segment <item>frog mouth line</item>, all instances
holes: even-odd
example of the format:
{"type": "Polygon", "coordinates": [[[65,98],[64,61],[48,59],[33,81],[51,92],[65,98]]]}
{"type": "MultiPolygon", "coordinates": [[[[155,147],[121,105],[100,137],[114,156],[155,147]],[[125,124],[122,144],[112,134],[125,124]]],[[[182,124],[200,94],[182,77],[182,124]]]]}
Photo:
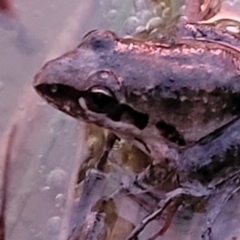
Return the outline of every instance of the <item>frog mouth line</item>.
{"type": "MultiPolygon", "coordinates": [[[[82,97],[84,94],[84,92],[79,91],[72,87],[60,84],[40,84],[35,86],[35,88],[39,95],[41,96],[54,107],[62,111],[75,118],[78,118],[80,113],[83,113],[83,109],[81,107],[78,102],[78,99],[82,97]]],[[[80,116],[83,117],[85,116],[80,116]]]]}
{"type": "Polygon", "coordinates": [[[110,119],[116,122],[122,122],[133,125],[138,129],[143,130],[148,124],[149,118],[148,114],[142,113],[135,110],[129,106],[125,104],[117,102],[117,99],[113,99],[107,110],[103,111],[98,110],[94,107],[91,108],[89,101],[92,103],[89,99],[89,95],[88,91],[79,91],[73,87],[61,84],[40,84],[35,86],[36,91],[52,105],[56,108],[60,110],[77,119],[82,118],[87,121],[88,121],[87,111],[90,111],[96,115],[103,114],[110,119]],[[82,98],[86,101],[86,105],[84,109],[78,101],[82,98]]]}

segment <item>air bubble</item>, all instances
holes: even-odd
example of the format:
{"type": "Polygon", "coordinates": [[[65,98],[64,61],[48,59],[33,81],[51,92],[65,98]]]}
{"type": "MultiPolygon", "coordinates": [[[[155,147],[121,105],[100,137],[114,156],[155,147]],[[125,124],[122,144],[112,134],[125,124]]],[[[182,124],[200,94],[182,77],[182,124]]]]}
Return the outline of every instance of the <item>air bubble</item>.
{"type": "Polygon", "coordinates": [[[164,9],[162,13],[162,18],[165,18],[169,17],[171,12],[169,7],[168,7],[164,9]]]}
{"type": "Polygon", "coordinates": [[[180,11],[180,15],[184,15],[186,11],[186,5],[182,5],[180,8],[179,13],[180,11]]]}
{"type": "Polygon", "coordinates": [[[58,208],[63,208],[65,203],[65,201],[66,199],[64,194],[58,194],[55,198],[55,206],[58,208]]]}
{"type": "Polygon", "coordinates": [[[133,16],[130,17],[126,20],[124,26],[125,24],[125,30],[127,34],[131,34],[130,35],[134,33],[136,28],[137,28],[138,25],[139,27],[139,19],[137,17],[133,16]]]}
{"type": "Polygon", "coordinates": [[[145,10],[141,12],[141,16],[140,17],[142,24],[146,24],[148,20],[149,21],[151,19],[152,15],[151,11],[147,10],[145,10]]]}
{"type": "Polygon", "coordinates": [[[43,192],[44,194],[44,192],[48,192],[50,189],[50,187],[49,186],[45,186],[40,189],[42,193],[43,192]]]}
{"type": "Polygon", "coordinates": [[[158,28],[160,24],[161,25],[163,23],[162,18],[158,17],[153,17],[155,18],[151,18],[148,22],[146,26],[146,29],[149,30],[153,30],[154,28],[158,28]]]}
{"type": "Polygon", "coordinates": [[[60,230],[61,226],[61,218],[59,216],[55,216],[51,218],[47,221],[47,230],[46,228],[47,232],[48,232],[52,234],[58,234],[60,230]]]}
{"type": "Polygon", "coordinates": [[[110,10],[107,14],[107,17],[110,21],[111,20],[115,19],[117,15],[117,11],[114,9],[110,10]]]}
{"type": "Polygon", "coordinates": [[[146,0],[134,0],[135,7],[136,11],[140,11],[146,9],[147,9],[147,4],[146,0]]]}
{"type": "Polygon", "coordinates": [[[156,6],[153,10],[153,12],[158,16],[162,16],[163,12],[163,10],[164,10],[166,6],[160,5],[156,6]]]}
{"type": "Polygon", "coordinates": [[[138,26],[136,29],[136,33],[140,33],[144,31],[145,31],[145,27],[143,26],[138,26]]]}
{"type": "Polygon", "coordinates": [[[46,181],[47,185],[50,187],[61,187],[63,188],[66,182],[67,175],[65,171],[61,169],[56,169],[52,171],[48,174],[46,181]]]}

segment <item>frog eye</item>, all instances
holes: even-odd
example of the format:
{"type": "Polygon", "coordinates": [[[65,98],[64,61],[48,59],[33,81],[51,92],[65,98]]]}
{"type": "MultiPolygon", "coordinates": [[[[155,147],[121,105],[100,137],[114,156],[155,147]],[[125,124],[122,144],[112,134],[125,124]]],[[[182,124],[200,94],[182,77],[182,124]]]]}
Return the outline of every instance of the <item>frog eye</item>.
{"type": "Polygon", "coordinates": [[[117,99],[114,96],[108,89],[104,88],[92,87],[87,93],[85,97],[86,104],[89,109],[90,110],[97,113],[104,113],[106,114],[110,112],[118,103],[117,99]]]}

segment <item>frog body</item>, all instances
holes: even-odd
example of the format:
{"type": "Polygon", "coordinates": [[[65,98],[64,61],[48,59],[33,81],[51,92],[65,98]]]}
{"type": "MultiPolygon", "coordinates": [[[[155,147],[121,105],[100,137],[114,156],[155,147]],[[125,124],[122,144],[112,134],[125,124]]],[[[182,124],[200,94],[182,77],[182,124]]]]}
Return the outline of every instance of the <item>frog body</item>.
{"type": "Polygon", "coordinates": [[[75,49],[54,60],[47,62],[35,77],[34,86],[39,94],[55,107],[78,119],[93,123],[111,130],[118,136],[125,138],[134,143],[154,159],[170,158],[177,162],[180,157],[181,152],[193,146],[203,138],[239,118],[240,108],[240,71],[239,52],[213,39],[199,39],[195,36],[188,38],[186,33],[173,45],[120,38],[110,31],[97,30],[91,32],[83,38],[81,44],[75,49]]]}
{"type": "Polygon", "coordinates": [[[239,36],[233,33],[228,32],[227,30],[215,28],[209,25],[205,25],[196,23],[192,24],[181,24],[177,25],[176,35],[178,39],[193,39],[199,41],[204,40],[202,41],[207,41],[220,44],[229,48],[233,49],[238,52],[240,51],[240,45],[239,36]]]}
{"type": "MultiPolygon", "coordinates": [[[[156,212],[156,217],[166,207],[176,199],[186,196],[208,200],[224,188],[230,197],[239,187],[236,175],[239,171],[240,143],[240,73],[239,50],[240,42],[236,36],[224,31],[196,24],[186,24],[179,27],[176,36],[176,41],[171,45],[164,43],[120,38],[110,31],[96,30],[87,34],[77,48],[45,64],[35,77],[34,86],[37,92],[54,107],[80,120],[92,123],[110,130],[119,138],[123,138],[137,146],[151,157],[153,164],[135,178],[137,185],[150,185],[150,193],[155,179],[161,193],[162,198],[159,205],[164,204],[156,212]]],[[[207,228],[202,239],[210,239],[212,233],[208,231],[225,203],[220,200],[210,203],[207,218],[207,228]]],[[[126,239],[134,239],[142,229],[140,224],[126,239]]]]}

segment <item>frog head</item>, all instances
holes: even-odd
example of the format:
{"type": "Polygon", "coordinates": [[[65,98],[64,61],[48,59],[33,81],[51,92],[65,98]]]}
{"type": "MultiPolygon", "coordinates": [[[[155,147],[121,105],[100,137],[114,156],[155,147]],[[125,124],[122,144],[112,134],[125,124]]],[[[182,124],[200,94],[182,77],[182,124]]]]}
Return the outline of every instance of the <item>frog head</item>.
{"type": "Polygon", "coordinates": [[[128,44],[121,43],[114,33],[107,31],[96,30],[91,32],[84,37],[80,45],[72,51],[56,59],[47,62],[34,78],[34,86],[37,92],[48,102],[56,108],[80,120],[87,122],[94,123],[98,125],[115,131],[137,135],[148,125],[148,114],[145,112],[139,112],[129,103],[125,95],[129,95],[127,85],[122,83],[130,79],[124,79],[123,72],[129,71],[130,67],[130,63],[123,60],[129,60],[126,57],[122,58],[119,54],[119,47],[125,53],[130,49],[128,44]]]}
{"type": "Polygon", "coordinates": [[[165,145],[178,150],[188,147],[227,124],[239,118],[240,108],[240,79],[238,59],[239,53],[223,45],[210,41],[185,40],[171,46],[149,41],[129,40],[120,38],[110,31],[96,30],[86,35],[79,46],[75,49],[54,60],[47,62],[35,77],[34,86],[38,93],[53,106],[73,117],[109,129],[120,137],[136,140],[144,145],[145,152],[157,150],[156,156],[168,149],[165,145]]]}

